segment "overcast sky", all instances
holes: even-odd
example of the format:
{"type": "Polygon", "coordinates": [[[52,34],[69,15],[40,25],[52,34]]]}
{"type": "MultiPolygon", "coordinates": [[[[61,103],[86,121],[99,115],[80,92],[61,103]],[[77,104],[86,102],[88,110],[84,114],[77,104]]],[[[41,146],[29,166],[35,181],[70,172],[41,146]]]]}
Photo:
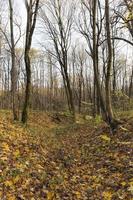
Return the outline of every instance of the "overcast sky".
{"type": "MultiPolygon", "coordinates": [[[[17,15],[21,17],[22,24],[23,28],[23,30],[25,30],[26,24],[26,11],[24,3],[24,0],[14,0],[14,9],[17,15]]],[[[130,48],[130,44],[127,48],[127,44],[122,42],[120,46],[120,50],[121,54],[125,54],[125,57],[128,51],[128,58],[132,59],[133,51],[131,47],[130,48]]],[[[38,47],[37,42],[38,41],[42,40],[41,39],[41,38],[38,33],[37,28],[34,34],[32,46],[34,47],[38,47]]],[[[22,46],[23,40],[22,38],[20,46],[22,46]]],[[[76,34],[77,36],[77,33],[76,34]]],[[[80,41],[81,43],[81,40],[80,41]]]]}

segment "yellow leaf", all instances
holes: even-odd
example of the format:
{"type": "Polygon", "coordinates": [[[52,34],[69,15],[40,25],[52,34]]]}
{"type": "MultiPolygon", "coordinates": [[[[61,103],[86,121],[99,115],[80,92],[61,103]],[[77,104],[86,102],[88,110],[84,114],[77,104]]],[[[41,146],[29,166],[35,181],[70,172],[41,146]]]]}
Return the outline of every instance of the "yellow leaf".
{"type": "Polygon", "coordinates": [[[12,187],[13,186],[13,182],[8,180],[4,182],[5,186],[8,187],[12,187]]]}
{"type": "Polygon", "coordinates": [[[131,184],[129,185],[133,186],[133,181],[132,181],[128,183],[131,184]]]}
{"type": "Polygon", "coordinates": [[[123,181],[121,184],[123,186],[127,185],[125,184],[127,183],[123,181]]]}
{"type": "Polygon", "coordinates": [[[0,191],[0,198],[2,198],[3,193],[0,191]]]}
{"type": "Polygon", "coordinates": [[[47,200],[53,200],[54,196],[54,193],[52,192],[48,192],[47,195],[47,200]]]}
{"type": "Polygon", "coordinates": [[[22,186],[24,189],[28,187],[30,184],[30,179],[28,179],[24,182],[23,182],[22,186]]]}
{"type": "Polygon", "coordinates": [[[102,139],[106,142],[110,142],[111,140],[111,138],[106,135],[102,135],[100,136],[101,138],[102,139]]]}
{"type": "Polygon", "coordinates": [[[9,151],[10,151],[9,145],[7,143],[3,142],[2,145],[3,150],[8,152],[9,151]]]}
{"type": "Polygon", "coordinates": [[[103,191],[103,196],[104,200],[111,200],[112,198],[112,193],[109,191],[105,191],[104,193],[103,191]]]}
{"type": "Polygon", "coordinates": [[[79,199],[81,198],[81,193],[77,191],[76,190],[75,194],[78,200],[79,199]]]}
{"type": "Polygon", "coordinates": [[[128,189],[128,191],[130,191],[133,196],[133,186],[130,186],[128,189]]]}
{"type": "Polygon", "coordinates": [[[130,184],[130,188],[129,186],[128,191],[130,191],[133,196],[133,182],[128,183],[130,184]]]}
{"type": "Polygon", "coordinates": [[[15,150],[17,151],[13,152],[13,154],[16,158],[20,156],[20,151],[19,150],[15,150]]]}
{"type": "Polygon", "coordinates": [[[19,181],[20,177],[18,176],[16,176],[13,180],[14,185],[15,184],[19,181]]]}
{"type": "Polygon", "coordinates": [[[15,196],[11,194],[7,194],[7,198],[5,199],[10,200],[16,200],[16,197],[15,196]]]}

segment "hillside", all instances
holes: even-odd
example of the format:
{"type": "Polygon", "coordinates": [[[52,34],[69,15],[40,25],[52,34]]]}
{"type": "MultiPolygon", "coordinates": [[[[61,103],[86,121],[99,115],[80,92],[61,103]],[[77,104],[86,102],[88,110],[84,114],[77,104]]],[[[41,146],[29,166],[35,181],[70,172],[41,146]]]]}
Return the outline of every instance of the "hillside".
{"type": "Polygon", "coordinates": [[[12,122],[12,118],[10,112],[1,111],[0,114],[0,199],[5,200],[75,200],[79,199],[84,200],[115,200],[120,199],[129,200],[133,200],[133,117],[128,114],[127,116],[122,118],[124,124],[114,135],[110,135],[108,127],[98,118],[95,120],[91,119],[85,120],[80,116],[78,116],[77,123],[72,124],[69,116],[61,114],[58,117],[52,114],[40,113],[31,113],[29,123],[25,126],[19,123],[12,122]]]}

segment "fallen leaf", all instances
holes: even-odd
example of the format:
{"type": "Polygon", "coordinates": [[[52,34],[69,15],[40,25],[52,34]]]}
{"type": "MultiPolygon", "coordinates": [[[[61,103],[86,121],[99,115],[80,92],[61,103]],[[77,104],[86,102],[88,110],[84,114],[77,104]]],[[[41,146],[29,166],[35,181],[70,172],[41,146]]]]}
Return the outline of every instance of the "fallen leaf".
{"type": "Polygon", "coordinates": [[[5,186],[8,187],[12,187],[13,186],[13,182],[9,180],[8,180],[4,182],[5,186]]]}
{"type": "Polygon", "coordinates": [[[112,193],[109,191],[105,191],[104,190],[103,195],[104,200],[111,200],[112,198],[112,193]]]}
{"type": "Polygon", "coordinates": [[[13,152],[13,154],[16,158],[20,156],[20,151],[19,150],[15,150],[17,151],[13,152]]]}
{"type": "Polygon", "coordinates": [[[10,151],[9,145],[7,143],[3,142],[2,145],[3,150],[8,152],[9,151],[10,151]]]}
{"type": "Polygon", "coordinates": [[[100,138],[104,140],[106,142],[110,142],[111,140],[111,138],[106,135],[101,135],[100,138]]]}
{"type": "Polygon", "coordinates": [[[80,192],[78,191],[76,191],[74,192],[78,200],[79,199],[82,197],[80,192]]]}
{"type": "Polygon", "coordinates": [[[47,200],[53,200],[54,196],[54,193],[52,192],[48,192],[47,195],[47,200]]]}

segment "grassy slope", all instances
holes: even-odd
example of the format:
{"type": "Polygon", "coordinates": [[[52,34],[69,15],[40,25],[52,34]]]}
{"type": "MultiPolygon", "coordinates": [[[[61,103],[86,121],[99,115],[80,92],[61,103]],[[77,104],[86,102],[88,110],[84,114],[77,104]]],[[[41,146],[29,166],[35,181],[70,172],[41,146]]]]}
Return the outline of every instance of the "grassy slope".
{"type": "Polygon", "coordinates": [[[124,123],[124,128],[120,128],[115,136],[110,136],[108,128],[99,119],[86,121],[78,117],[78,124],[71,124],[69,117],[64,116],[60,116],[61,122],[57,121],[50,115],[43,113],[32,113],[28,125],[24,126],[18,123],[12,123],[10,112],[1,111],[0,114],[0,199],[13,200],[39,200],[43,199],[52,200],[52,199],[59,200],[75,200],[79,199],[84,200],[107,200],[116,199],[133,200],[133,128],[133,119],[132,114],[127,114],[122,116],[124,123]]]}

